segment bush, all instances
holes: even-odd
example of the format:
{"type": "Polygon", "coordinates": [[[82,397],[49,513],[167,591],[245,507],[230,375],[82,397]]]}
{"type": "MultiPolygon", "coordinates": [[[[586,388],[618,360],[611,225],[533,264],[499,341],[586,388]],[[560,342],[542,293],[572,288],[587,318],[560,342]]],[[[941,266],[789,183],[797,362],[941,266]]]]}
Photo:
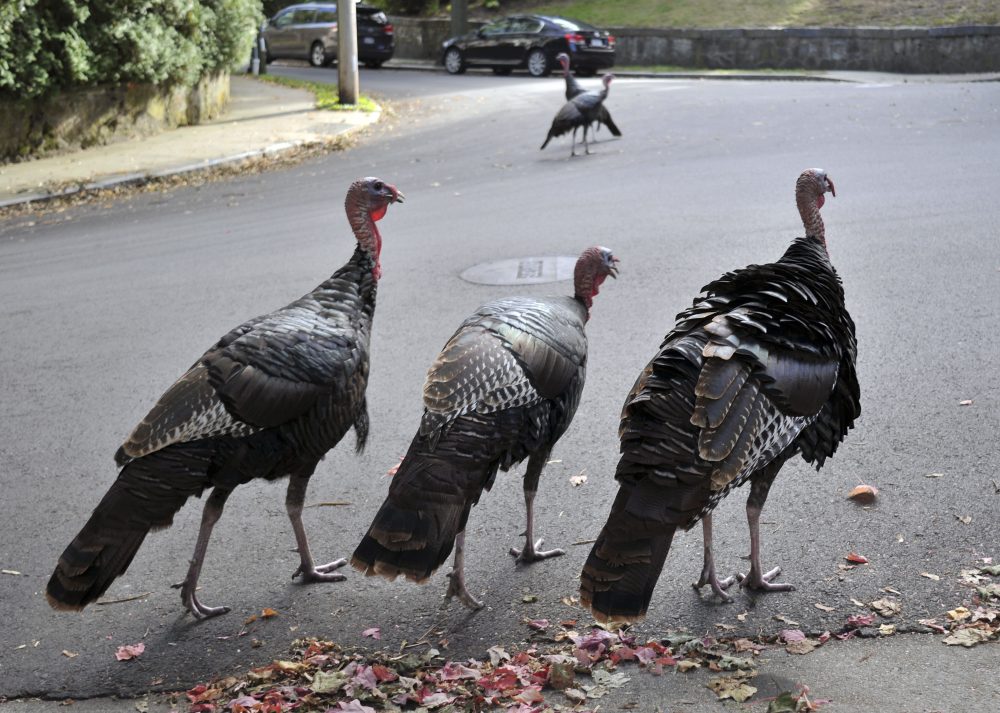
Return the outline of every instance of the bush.
{"type": "Polygon", "coordinates": [[[139,83],[192,85],[208,73],[231,68],[246,59],[261,18],[259,0],[7,0],[0,9],[0,95],[32,99],[68,88],[107,84],[139,83]]]}

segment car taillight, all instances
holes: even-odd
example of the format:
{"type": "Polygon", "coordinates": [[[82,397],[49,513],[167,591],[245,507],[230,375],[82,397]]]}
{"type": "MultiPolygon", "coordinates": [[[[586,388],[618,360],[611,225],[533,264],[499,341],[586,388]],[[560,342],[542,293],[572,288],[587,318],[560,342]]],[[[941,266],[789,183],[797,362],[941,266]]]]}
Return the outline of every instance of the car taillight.
{"type": "Polygon", "coordinates": [[[394,28],[392,24],[387,23],[384,27],[384,33],[388,35],[392,35],[394,32],[394,28]]]}
{"type": "Polygon", "coordinates": [[[608,46],[612,48],[614,48],[616,40],[614,36],[609,34],[608,39],[608,46]]]}
{"type": "Polygon", "coordinates": [[[577,33],[565,33],[565,39],[570,43],[581,44],[585,43],[585,38],[581,35],[577,33]]]}

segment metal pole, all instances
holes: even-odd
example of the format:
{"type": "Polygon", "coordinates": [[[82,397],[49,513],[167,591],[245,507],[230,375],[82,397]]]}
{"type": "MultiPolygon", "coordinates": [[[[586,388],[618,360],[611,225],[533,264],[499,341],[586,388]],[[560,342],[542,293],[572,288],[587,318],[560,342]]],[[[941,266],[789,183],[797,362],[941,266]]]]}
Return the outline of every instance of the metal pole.
{"type": "Polygon", "coordinates": [[[468,0],[452,0],[451,25],[451,36],[457,36],[468,33],[468,0]]]}
{"type": "Polygon", "coordinates": [[[341,104],[353,105],[357,104],[359,93],[356,16],[355,0],[339,0],[338,5],[338,67],[339,99],[341,104]]]}

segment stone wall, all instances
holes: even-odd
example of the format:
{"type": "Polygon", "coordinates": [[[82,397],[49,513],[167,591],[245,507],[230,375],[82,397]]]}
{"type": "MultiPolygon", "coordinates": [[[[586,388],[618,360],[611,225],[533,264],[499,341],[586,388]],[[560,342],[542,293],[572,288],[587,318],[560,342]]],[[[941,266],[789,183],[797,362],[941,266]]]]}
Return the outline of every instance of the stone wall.
{"type": "MultiPolygon", "coordinates": [[[[1000,26],[962,26],[934,28],[799,28],[775,29],[657,29],[609,28],[617,39],[616,65],[620,66],[643,65],[672,65],[697,68],[754,69],[760,68],[881,71],[907,73],[952,73],[1000,71],[1000,26]]],[[[396,31],[396,58],[441,60],[441,43],[450,35],[450,22],[445,19],[392,18],[396,31]]],[[[470,29],[474,30],[484,23],[471,21],[470,29]]]]}
{"type": "Polygon", "coordinates": [[[219,116],[229,102],[229,74],[222,73],[204,79],[193,87],[159,87],[151,85],[131,85],[92,88],[63,92],[51,98],[0,103],[0,162],[23,160],[156,133],[164,129],[193,124],[219,116]]]}

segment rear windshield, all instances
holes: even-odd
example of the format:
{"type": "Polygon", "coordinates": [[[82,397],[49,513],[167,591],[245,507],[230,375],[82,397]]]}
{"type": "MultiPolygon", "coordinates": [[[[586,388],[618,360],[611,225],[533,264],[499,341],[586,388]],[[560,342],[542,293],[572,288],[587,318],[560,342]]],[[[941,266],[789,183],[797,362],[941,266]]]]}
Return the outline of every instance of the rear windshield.
{"type": "Polygon", "coordinates": [[[599,29],[598,28],[583,22],[556,17],[549,17],[548,20],[562,29],[569,31],[586,30],[590,31],[599,29]]]}

